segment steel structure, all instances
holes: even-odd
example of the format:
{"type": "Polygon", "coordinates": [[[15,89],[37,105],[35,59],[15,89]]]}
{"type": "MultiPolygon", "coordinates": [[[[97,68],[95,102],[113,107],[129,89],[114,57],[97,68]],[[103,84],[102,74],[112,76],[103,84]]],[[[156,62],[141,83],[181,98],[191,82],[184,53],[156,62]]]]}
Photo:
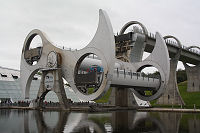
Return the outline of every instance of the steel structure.
{"type": "MultiPolygon", "coordinates": [[[[176,68],[178,60],[183,60],[183,57],[187,58],[183,61],[188,61],[192,52],[187,49],[182,49],[183,47],[178,39],[172,36],[162,37],[157,31],[156,35],[149,34],[144,25],[136,21],[132,21],[124,25],[119,36],[114,36],[112,26],[108,17],[105,11],[101,10],[99,12],[99,24],[95,35],[89,44],[84,48],[80,50],[72,51],[58,48],[54,46],[52,42],[50,42],[42,31],[36,29],[30,32],[26,38],[24,44],[21,57],[21,86],[25,97],[29,97],[30,84],[34,75],[40,70],[42,71],[42,79],[40,88],[38,94],[38,99],[42,100],[49,91],[55,91],[59,99],[63,103],[63,107],[67,107],[66,102],[66,96],[63,90],[63,84],[62,77],[66,80],[80,99],[88,101],[100,98],[105,94],[110,87],[120,88],[122,91],[128,89],[127,93],[133,93],[142,100],[150,101],[159,98],[164,93],[167,86],[169,77],[170,75],[175,76],[174,71],[170,72],[170,64],[169,57],[176,62],[173,70],[176,68]],[[156,67],[161,76],[158,77],[150,77],[141,74],[142,69],[151,66],[156,67]],[[34,49],[30,49],[31,42],[37,34],[41,37],[43,46],[34,49]],[[139,24],[142,28],[142,32],[141,32],[135,28],[134,32],[125,34],[126,29],[133,24],[139,24]],[[170,42],[165,40],[166,38],[172,38],[176,40],[179,46],[165,45],[170,42]],[[151,53],[144,61],[142,58],[144,51],[151,52],[151,53]],[[150,91],[150,95],[146,93],[150,91]],[[38,62],[35,65],[34,62],[38,62]]],[[[196,64],[199,59],[195,52],[194,59],[188,62],[196,64]]],[[[119,99],[121,95],[116,93],[116,97],[119,99]]],[[[171,84],[175,84],[173,81],[170,81],[171,84]]],[[[176,84],[175,88],[177,88],[176,84]]]]}
{"type": "Polygon", "coordinates": [[[132,88],[133,92],[141,99],[146,100],[152,100],[157,98],[161,96],[165,89],[168,81],[169,75],[169,60],[168,51],[164,40],[160,34],[156,32],[156,42],[154,50],[151,54],[146,60],[142,61],[128,63],[115,58],[115,42],[112,27],[109,19],[106,13],[102,10],[100,10],[99,15],[99,23],[97,31],[94,37],[90,43],[84,48],[80,50],[76,51],[69,51],[60,49],[56,47],[49,41],[44,33],[39,30],[32,30],[26,38],[22,52],[21,61],[21,84],[24,91],[25,97],[29,97],[29,91],[31,82],[34,74],[36,74],[39,70],[43,70],[43,78],[42,78],[40,90],[38,94],[38,99],[43,99],[48,91],[53,90],[56,92],[60,101],[66,101],[65,94],[63,97],[63,89],[62,84],[61,77],[65,78],[67,82],[68,82],[80,99],[87,100],[92,100],[100,98],[111,86],[119,86],[125,88],[132,88]],[[97,83],[95,76],[97,77],[97,72],[92,72],[85,74],[80,74],[80,69],[81,71],[84,67],[80,64],[84,63],[84,59],[90,54],[94,54],[98,56],[98,59],[91,59],[87,62],[85,66],[89,66],[97,62],[101,61],[100,65],[103,69],[99,78],[101,81],[97,83]],[[160,73],[159,79],[141,76],[141,74],[137,74],[144,68],[144,67],[153,66],[157,68],[160,73]],[[32,40],[36,35],[40,36],[42,40],[43,46],[39,48],[32,50],[29,48],[32,40]],[[83,88],[85,86],[91,86],[96,89],[92,94],[85,93],[82,89],[86,89],[86,92],[88,91],[87,88],[83,88]],[[45,82],[45,79],[51,77],[46,75],[51,72],[52,77],[52,81],[45,82]],[[153,95],[145,95],[145,90],[151,90],[153,95]],[[33,61],[37,61],[37,64],[33,65],[33,61]],[[86,77],[87,81],[83,81],[86,77]],[[87,80],[91,78],[91,82],[87,80]]]}

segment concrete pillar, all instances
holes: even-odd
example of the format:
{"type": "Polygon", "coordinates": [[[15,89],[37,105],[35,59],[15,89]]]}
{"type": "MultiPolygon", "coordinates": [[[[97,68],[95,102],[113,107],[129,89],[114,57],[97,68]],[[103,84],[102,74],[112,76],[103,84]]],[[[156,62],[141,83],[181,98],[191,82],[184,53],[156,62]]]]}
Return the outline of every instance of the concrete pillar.
{"type": "Polygon", "coordinates": [[[171,38],[175,39],[177,42],[180,48],[177,52],[177,54],[173,57],[171,58],[170,63],[170,74],[168,84],[164,94],[157,100],[157,104],[172,105],[172,104],[175,105],[185,105],[185,104],[180,94],[177,83],[177,79],[176,72],[178,61],[180,57],[182,49],[181,51],[181,45],[180,41],[176,38],[172,36],[165,36],[164,39],[171,38]]]}
{"type": "Polygon", "coordinates": [[[42,107],[42,103],[45,98],[46,94],[50,91],[54,91],[56,94],[59,100],[60,107],[64,109],[67,108],[71,107],[70,106],[68,102],[69,100],[67,98],[64,88],[62,77],[61,69],[55,69],[53,70],[46,70],[42,71],[42,77],[40,86],[37,97],[38,103],[38,107],[42,107]],[[54,78],[53,83],[53,88],[49,90],[46,86],[45,88],[45,76],[50,73],[52,74],[54,78]]]}
{"type": "Polygon", "coordinates": [[[109,98],[108,103],[109,105],[113,106],[117,105],[115,103],[115,87],[112,87],[111,93],[109,98]]]}
{"type": "Polygon", "coordinates": [[[170,104],[177,105],[183,105],[185,104],[180,94],[177,83],[176,71],[178,60],[177,60],[174,58],[173,57],[170,61],[170,75],[167,88],[166,89],[164,94],[157,100],[157,104],[172,105],[170,104]]]}
{"type": "Polygon", "coordinates": [[[184,64],[187,76],[187,91],[190,92],[199,92],[200,90],[200,64],[196,66],[192,67],[191,67],[185,63],[182,64],[184,64]]]}
{"type": "Polygon", "coordinates": [[[135,99],[133,95],[131,90],[128,88],[113,87],[112,90],[111,94],[109,98],[109,104],[113,106],[128,107],[133,107],[137,106],[136,100],[135,99]]]}

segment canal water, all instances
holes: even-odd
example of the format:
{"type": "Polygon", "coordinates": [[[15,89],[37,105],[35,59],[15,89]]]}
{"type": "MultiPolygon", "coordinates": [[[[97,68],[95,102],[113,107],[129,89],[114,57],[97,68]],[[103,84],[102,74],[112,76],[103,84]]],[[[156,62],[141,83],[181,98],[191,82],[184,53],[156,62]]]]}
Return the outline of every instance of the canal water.
{"type": "Polygon", "coordinates": [[[0,133],[50,133],[61,132],[68,133],[72,132],[91,133],[117,132],[128,133],[126,132],[142,133],[200,133],[200,114],[185,113],[151,112],[122,111],[113,112],[97,113],[70,112],[43,111],[28,110],[30,111],[16,110],[8,110],[0,109],[0,133]]]}

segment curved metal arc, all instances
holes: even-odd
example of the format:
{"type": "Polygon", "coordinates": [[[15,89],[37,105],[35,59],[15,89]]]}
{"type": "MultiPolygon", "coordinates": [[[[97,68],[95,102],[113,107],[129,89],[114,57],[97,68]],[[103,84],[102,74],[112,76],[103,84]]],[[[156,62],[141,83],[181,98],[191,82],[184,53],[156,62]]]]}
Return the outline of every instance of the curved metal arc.
{"type": "Polygon", "coordinates": [[[180,40],[175,37],[171,35],[168,35],[163,37],[164,39],[165,40],[171,38],[172,38],[177,41],[177,43],[180,49],[182,48],[182,45],[180,41],[178,41],[180,40]]]}
{"type": "Polygon", "coordinates": [[[144,61],[144,62],[148,62],[148,61],[157,63],[162,69],[164,72],[165,70],[166,80],[168,80],[169,76],[169,70],[170,66],[169,57],[168,49],[164,40],[160,33],[156,32],[156,43],[154,48],[152,52],[144,61]]]}
{"type": "Polygon", "coordinates": [[[62,54],[64,60],[62,63],[62,70],[64,73],[63,75],[75,91],[76,92],[78,92],[76,87],[74,84],[74,69],[77,62],[79,58],[85,54],[89,53],[93,53],[98,55],[98,56],[102,58],[104,68],[105,72],[103,85],[102,85],[100,90],[96,94],[89,96],[85,96],[79,93],[78,95],[83,99],[88,100],[92,100],[97,98],[101,96],[108,90],[111,83],[114,68],[115,48],[115,44],[112,26],[108,17],[105,11],[101,10],[99,10],[99,22],[97,30],[95,35],[91,42],[83,49],[79,50],[80,51],[69,52],[59,49],[52,45],[52,44],[47,38],[45,34],[39,30],[36,29],[31,31],[26,38],[24,44],[21,57],[21,67],[20,65],[21,70],[20,74],[21,74],[21,87],[27,99],[29,97],[30,83],[31,85],[32,78],[36,71],[40,69],[49,68],[46,66],[47,60],[47,56],[49,52],[53,50],[53,51],[60,52],[60,54],[62,54]],[[24,55],[25,51],[29,49],[30,44],[32,40],[36,35],[40,36],[42,40],[43,46],[42,52],[40,58],[37,63],[38,64],[32,65],[28,64],[25,59],[24,55]],[[71,58],[73,59],[68,59],[71,58]]]}
{"type": "Polygon", "coordinates": [[[196,46],[190,46],[185,49],[188,50],[192,48],[196,48],[200,50],[200,47],[196,46]]]}
{"type": "Polygon", "coordinates": [[[25,97],[24,95],[25,99],[29,99],[29,94],[30,96],[29,91],[30,93],[30,88],[32,80],[33,79],[35,74],[40,70],[38,69],[35,70],[29,73],[21,73],[24,74],[22,75],[27,74],[27,76],[20,77],[21,82],[25,82],[26,83],[24,87],[25,89],[24,94],[25,92],[25,97]],[[29,78],[28,76],[29,74],[29,78]]]}
{"type": "MultiPolygon", "coordinates": [[[[78,90],[75,84],[75,80],[71,80],[69,83],[74,91],[78,96],[80,99],[88,101],[88,100],[92,100],[100,98],[103,94],[105,94],[107,90],[108,90],[111,83],[114,68],[115,48],[115,44],[112,26],[108,17],[105,11],[101,10],[99,10],[99,22],[97,30],[94,37],[93,38],[89,44],[84,48],[73,53],[76,58],[75,64],[70,62],[67,62],[71,64],[65,64],[66,66],[70,66],[75,68],[76,64],[79,63],[79,59],[84,55],[90,53],[92,53],[96,55],[102,60],[102,64],[104,69],[104,73],[103,77],[104,77],[101,85],[99,89],[94,93],[89,95],[85,95],[78,90]]],[[[72,69],[72,73],[67,77],[66,75],[67,73],[64,74],[67,79],[67,81],[71,79],[74,79],[75,77],[76,69],[72,69]]]]}
{"type": "Polygon", "coordinates": [[[165,42],[161,35],[157,31],[156,36],[156,43],[154,48],[151,54],[142,62],[136,63],[136,69],[139,70],[145,66],[153,66],[157,68],[160,73],[161,77],[160,87],[157,92],[153,95],[148,97],[142,96],[136,91],[134,89],[134,94],[135,92],[136,96],[143,100],[150,101],[148,100],[153,100],[159,98],[164,92],[167,85],[169,79],[170,67],[169,56],[167,47],[165,42]]]}
{"type": "MultiPolygon", "coordinates": [[[[182,45],[180,41],[178,41],[180,40],[175,37],[171,35],[167,35],[167,36],[162,37],[164,38],[164,40],[171,38],[175,40],[176,40],[177,43],[179,47],[179,49],[175,56],[175,59],[178,60],[180,57],[182,50],[182,45]]],[[[179,62],[177,62],[177,63],[178,63],[179,62]]]]}
{"type": "Polygon", "coordinates": [[[47,67],[46,65],[47,59],[46,55],[51,51],[53,50],[55,51],[59,51],[59,49],[53,46],[49,40],[47,38],[46,34],[43,32],[37,29],[34,29],[28,34],[25,40],[24,45],[22,51],[21,57],[20,70],[20,85],[23,92],[23,97],[28,98],[29,98],[29,94],[31,82],[33,77],[37,72],[39,70],[47,67]],[[28,64],[25,59],[25,53],[28,49],[29,51],[30,44],[33,39],[36,35],[39,35],[41,38],[43,47],[42,48],[42,52],[40,58],[37,63],[38,64],[32,65],[28,64]]]}
{"type": "Polygon", "coordinates": [[[120,35],[124,34],[125,30],[130,26],[136,24],[140,25],[141,26],[143,31],[145,35],[145,41],[147,41],[148,37],[148,31],[146,27],[141,23],[137,21],[131,21],[127,23],[122,27],[122,29],[120,31],[119,35],[120,35]]]}

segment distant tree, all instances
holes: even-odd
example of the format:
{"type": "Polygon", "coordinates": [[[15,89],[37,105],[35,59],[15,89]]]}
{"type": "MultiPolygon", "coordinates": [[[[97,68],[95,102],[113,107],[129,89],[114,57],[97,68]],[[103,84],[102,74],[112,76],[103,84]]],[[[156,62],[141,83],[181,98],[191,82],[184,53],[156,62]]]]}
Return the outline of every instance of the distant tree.
{"type": "Polygon", "coordinates": [[[177,75],[177,83],[179,83],[187,80],[187,78],[186,71],[181,69],[178,69],[177,73],[176,71],[177,75]]]}
{"type": "Polygon", "coordinates": [[[42,75],[42,72],[40,71],[37,72],[38,75],[42,75]]]}
{"type": "Polygon", "coordinates": [[[153,77],[159,77],[160,75],[161,74],[157,71],[156,71],[152,73],[147,73],[141,72],[142,77],[143,76],[145,76],[148,77],[146,76],[153,77]]]}
{"type": "MultiPolygon", "coordinates": [[[[177,77],[177,83],[183,82],[187,80],[187,78],[186,71],[181,69],[179,69],[176,71],[177,77]]],[[[159,77],[160,75],[161,74],[157,71],[153,72],[155,73],[149,73],[147,74],[143,72],[142,73],[143,76],[155,77],[159,77]]]]}

